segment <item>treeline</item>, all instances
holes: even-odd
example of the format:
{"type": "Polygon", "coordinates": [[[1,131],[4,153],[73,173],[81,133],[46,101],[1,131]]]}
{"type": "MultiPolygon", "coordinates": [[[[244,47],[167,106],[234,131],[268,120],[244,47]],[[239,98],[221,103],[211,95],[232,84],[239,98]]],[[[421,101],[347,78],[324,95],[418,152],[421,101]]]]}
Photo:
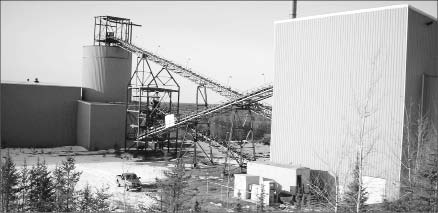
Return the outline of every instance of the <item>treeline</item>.
{"type": "MultiPolygon", "coordinates": [[[[210,120],[210,133],[219,139],[225,139],[230,138],[228,134],[233,126],[233,140],[241,140],[245,138],[251,128],[250,123],[250,117],[244,112],[238,112],[234,119],[233,118],[231,113],[226,113],[219,115],[214,116],[208,120],[210,120]]],[[[269,135],[271,131],[271,121],[264,118],[254,113],[251,115],[254,116],[252,123],[253,136],[254,140],[263,140],[268,139],[267,143],[269,144],[269,135]]]]}
{"type": "Polygon", "coordinates": [[[1,209],[2,212],[50,212],[54,211],[61,212],[67,212],[80,211],[82,212],[109,211],[110,204],[109,201],[110,195],[105,187],[93,190],[88,184],[80,190],[76,190],[75,187],[79,180],[82,172],[75,171],[75,159],[72,157],[68,157],[58,166],[52,171],[48,170],[46,162],[39,159],[36,164],[29,167],[25,161],[23,167],[18,170],[8,153],[1,165],[1,187],[0,191],[1,209]]]}

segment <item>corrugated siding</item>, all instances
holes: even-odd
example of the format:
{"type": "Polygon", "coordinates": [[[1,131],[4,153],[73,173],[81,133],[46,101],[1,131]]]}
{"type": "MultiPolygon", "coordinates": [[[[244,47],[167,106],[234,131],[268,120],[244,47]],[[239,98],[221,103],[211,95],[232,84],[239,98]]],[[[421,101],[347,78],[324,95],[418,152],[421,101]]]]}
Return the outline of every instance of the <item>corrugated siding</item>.
{"type": "Polygon", "coordinates": [[[80,99],[81,88],[77,87],[41,85],[37,84],[7,84],[1,83],[2,93],[0,102],[1,106],[1,117],[2,127],[1,125],[2,144],[8,147],[55,147],[76,145],[76,140],[77,106],[76,101],[80,99]]]}
{"type": "MultiPolygon", "coordinates": [[[[436,67],[436,62],[438,55],[438,25],[436,24],[426,25],[433,20],[432,19],[414,10],[409,10],[407,49],[406,90],[406,98],[405,102],[406,106],[413,104],[416,106],[421,103],[422,87],[422,75],[425,74],[438,76],[438,67],[436,67]]],[[[429,114],[435,123],[438,124],[438,112],[437,114],[438,100],[436,95],[434,98],[434,94],[438,94],[438,87],[435,85],[438,81],[433,82],[435,78],[425,78],[424,98],[423,102],[424,106],[424,112],[429,114]]],[[[407,170],[402,170],[402,176],[407,176],[407,170]]],[[[427,148],[422,152],[426,154],[430,150],[427,148]]]]}
{"type": "Polygon", "coordinates": [[[438,55],[438,24],[426,25],[427,22],[433,21],[428,17],[423,15],[413,10],[409,10],[408,34],[407,69],[406,94],[406,99],[407,103],[411,99],[419,103],[421,94],[422,81],[421,79],[423,73],[431,75],[438,75],[438,68],[435,67],[438,55]]]}
{"type": "Polygon", "coordinates": [[[78,107],[77,114],[77,145],[79,145],[89,150],[91,148],[90,145],[90,133],[91,135],[90,129],[91,107],[90,103],[78,100],[77,103],[78,107]]]}
{"type": "Polygon", "coordinates": [[[382,10],[279,23],[275,27],[275,59],[274,102],[272,131],[271,160],[278,163],[290,163],[315,169],[324,170],[340,174],[340,180],[346,183],[356,149],[355,140],[360,124],[357,108],[365,102],[367,94],[371,94],[370,107],[375,113],[367,120],[366,129],[371,131],[369,140],[375,141],[372,151],[367,158],[365,175],[387,179],[387,198],[398,196],[394,186],[398,184],[400,167],[400,159],[403,119],[405,82],[407,25],[408,11],[407,6],[382,10]],[[368,92],[371,87],[372,93],[368,92]]]}
{"type": "Polygon", "coordinates": [[[88,103],[91,105],[90,112],[90,149],[95,150],[109,149],[113,148],[117,145],[119,147],[124,147],[125,131],[125,117],[126,113],[125,109],[125,105],[121,104],[110,104],[92,103],[88,103]]]}

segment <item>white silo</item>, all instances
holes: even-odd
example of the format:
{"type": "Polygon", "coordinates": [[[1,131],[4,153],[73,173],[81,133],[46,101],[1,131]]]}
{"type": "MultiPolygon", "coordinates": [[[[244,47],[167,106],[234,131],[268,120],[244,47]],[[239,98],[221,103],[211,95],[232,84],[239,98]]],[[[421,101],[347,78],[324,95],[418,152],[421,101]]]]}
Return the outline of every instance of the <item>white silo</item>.
{"type": "Polygon", "coordinates": [[[99,102],[126,102],[126,94],[127,88],[130,78],[132,63],[132,54],[129,52],[119,47],[111,46],[84,46],[83,51],[82,88],[83,86],[82,98],[84,101],[99,102]]]}

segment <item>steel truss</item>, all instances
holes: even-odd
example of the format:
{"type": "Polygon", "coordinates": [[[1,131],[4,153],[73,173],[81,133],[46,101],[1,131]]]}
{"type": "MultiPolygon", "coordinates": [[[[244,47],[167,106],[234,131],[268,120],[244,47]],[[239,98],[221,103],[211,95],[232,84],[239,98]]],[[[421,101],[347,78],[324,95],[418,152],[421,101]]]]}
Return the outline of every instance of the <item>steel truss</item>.
{"type": "Polygon", "coordinates": [[[229,137],[226,143],[227,148],[228,152],[227,153],[225,162],[224,173],[228,170],[228,157],[234,159],[238,164],[240,168],[246,167],[246,162],[251,160],[255,160],[256,156],[254,140],[254,128],[253,130],[254,117],[248,105],[242,105],[238,106],[234,106],[231,113],[230,117],[231,127],[229,133],[229,137]],[[244,152],[248,149],[250,149],[251,153],[244,152]],[[252,146],[247,147],[248,143],[252,146]],[[234,154],[227,154],[232,152],[234,154]]]}
{"type": "MultiPolygon", "coordinates": [[[[161,125],[165,125],[165,116],[171,114],[179,116],[179,109],[180,87],[166,67],[162,67],[157,71],[152,68],[147,55],[143,55],[137,58],[137,63],[136,68],[131,77],[130,84],[127,89],[126,114],[126,129],[125,150],[135,146],[139,149],[147,148],[156,149],[164,149],[164,140],[167,140],[167,149],[170,150],[170,132],[165,135],[145,137],[140,138],[141,135],[148,134],[154,126],[161,125]],[[152,147],[149,147],[150,140],[154,142],[152,147]],[[177,100],[175,104],[172,102],[176,95],[177,100]],[[127,144],[133,142],[128,148],[127,144]]],[[[178,138],[178,130],[176,127],[175,131],[176,139],[178,138]]]]}
{"type": "Polygon", "coordinates": [[[139,139],[161,133],[167,131],[171,128],[174,128],[180,126],[197,118],[203,118],[201,117],[211,116],[217,113],[221,113],[229,111],[231,106],[242,106],[254,104],[254,100],[263,100],[267,98],[272,97],[273,89],[272,85],[265,85],[265,86],[249,92],[241,97],[223,102],[224,103],[206,109],[199,112],[195,112],[184,116],[180,118],[176,121],[174,126],[171,127],[163,125],[157,126],[148,132],[140,136],[139,139]]]}
{"type": "MultiPolygon", "coordinates": [[[[148,141],[163,141],[166,137],[168,143],[167,147],[169,152],[170,144],[170,131],[176,132],[176,152],[178,148],[178,128],[184,125],[190,126],[188,133],[192,135],[196,144],[199,139],[208,141],[210,149],[209,158],[213,164],[213,158],[211,148],[212,144],[226,150],[219,149],[243,165],[243,161],[239,151],[228,147],[230,143],[218,142],[209,138],[209,132],[201,131],[199,127],[203,125],[208,125],[208,117],[218,113],[222,113],[234,109],[245,107],[245,110],[250,110],[269,119],[271,118],[272,107],[267,104],[258,102],[272,96],[273,90],[272,84],[265,85],[252,91],[243,93],[222,84],[216,81],[150,52],[142,49],[132,44],[132,32],[133,26],[142,26],[133,23],[128,19],[110,16],[96,16],[94,30],[94,45],[118,46],[139,56],[136,69],[133,74],[127,91],[126,120],[126,133],[125,150],[128,142],[135,142],[130,146],[139,148],[148,146],[148,141]],[[197,89],[197,111],[183,117],[179,117],[179,97],[180,89],[171,72],[182,76],[199,85],[197,89]],[[229,99],[218,106],[208,107],[206,92],[207,88],[229,99]],[[177,121],[173,127],[165,126],[163,117],[169,114],[176,114],[177,121]],[[148,62],[153,62],[161,67],[160,71],[153,72],[148,62]],[[178,100],[175,108],[172,104],[172,99],[177,95],[173,93],[177,93],[178,100]],[[169,82],[173,82],[176,87],[172,89],[167,87],[169,82]],[[171,78],[163,79],[158,75],[162,73],[171,78]],[[199,99],[203,101],[205,105],[198,103],[199,99]],[[169,104],[168,108],[163,106],[169,104]]],[[[163,143],[159,143],[159,147],[163,149],[163,143]]],[[[198,161],[195,155],[194,164],[198,161]]],[[[203,150],[207,157],[208,154],[203,150]]]]}
{"type": "MultiPolygon", "coordinates": [[[[186,129],[183,142],[184,143],[187,134],[192,137],[193,141],[192,147],[194,148],[194,166],[197,166],[197,147],[201,148],[202,153],[207,157],[212,164],[214,164],[212,152],[212,146],[217,147],[216,149],[226,155],[226,161],[225,166],[229,166],[228,163],[228,159],[234,159],[238,164],[240,168],[246,167],[247,162],[255,159],[255,148],[253,138],[253,127],[252,125],[254,118],[249,107],[253,102],[253,100],[262,100],[271,97],[273,93],[273,87],[269,84],[251,91],[247,92],[244,96],[213,107],[207,107],[203,110],[200,110],[180,119],[178,119],[173,127],[160,126],[138,138],[147,137],[150,135],[161,134],[167,132],[172,128],[177,128],[180,126],[185,125],[186,129]],[[199,124],[197,120],[202,118],[206,119],[219,113],[229,112],[231,110],[232,112],[231,120],[233,125],[229,136],[229,140],[221,141],[211,139],[206,133],[197,130],[199,124]],[[199,139],[209,142],[210,156],[199,144],[199,139]],[[252,144],[252,155],[242,152],[246,149],[245,147],[248,143],[252,144]],[[239,115],[238,111],[242,111],[247,113],[244,119],[239,115]],[[244,140],[241,134],[245,135],[244,140]],[[237,146],[236,148],[235,141],[237,141],[237,146]],[[239,132],[240,134],[234,132],[239,132]]],[[[183,156],[188,152],[184,152],[184,154],[179,156],[183,156]]],[[[227,167],[223,170],[227,172],[227,167]]],[[[199,106],[199,102],[197,101],[197,106],[199,106]]],[[[183,148],[181,145],[181,151],[183,148]]]]}
{"type": "Polygon", "coordinates": [[[133,26],[142,26],[132,23],[130,19],[123,18],[111,16],[97,16],[93,18],[95,23],[94,26],[94,37],[93,41],[94,41],[93,45],[97,45],[99,46],[104,45],[108,46],[115,42],[114,38],[118,38],[120,40],[128,43],[132,43],[132,34],[133,26]]]}
{"type": "MultiPolygon", "coordinates": [[[[167,66],[168,70],[181,76],[199,85],[203,85],[207,88],[225,97],[230,100],[238,98],[245,94],[229,87],[225,86],[217,81],[205,76],[195,72],[188,68],[184,67],[164,58],[143,49],[134,45],[130,42],[127,42],[115,37],[113,39],[117,42],[114,44],[126,50],[139,55],[145,54],[149,56],[150,60],[162,66],[167,66]]],[[[254,100],[251,108],[254,112],[263,116],[269,119],[271,119],[272,110],[271,106],[265,103],[259,103],[258,101],[254,100]]]]}
{"type": "MultiPolygon", "coordinates": [[[[211,164],[215,164],[213,160],[213,154],[211,141],[207,141],[209,148],[209,155],[199,144],[199,138],[203,139],[202,135],[205,137],[210,137],[210,123],[208,117],[203,117],[199,118],[195,118],[193,122],[194,128],[191,128],[190,132],[194,138],[194,153],[193,164],[196,169],[198,161],[197,156],[197,148],[198,146],[209,160],[211,164]]],[[[200,112],[208,109],[208,104],[207,89],[204,84],[197,87],[196,92],[196,112],[200,112]]]]}

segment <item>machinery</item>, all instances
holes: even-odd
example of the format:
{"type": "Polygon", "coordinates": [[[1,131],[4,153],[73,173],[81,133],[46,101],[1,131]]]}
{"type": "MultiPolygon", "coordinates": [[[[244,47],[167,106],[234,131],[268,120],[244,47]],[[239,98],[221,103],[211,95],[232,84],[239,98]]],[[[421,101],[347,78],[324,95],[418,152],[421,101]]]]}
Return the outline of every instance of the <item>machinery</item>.
{"type": "MultiPolygon", "coordinates": [[[[242,156],[241,150],[237,150],[230,145],[230,139],[234,138],[230,129],[229,142],[217,142],[209,137],[208,132],[200,132],[198,128],[201,125],[208,125],[208,117],[218,113],[241,110],[255,113],[271,119],[272,106],[259,102],[272,96],[273,90],[272,84],[268,84],[244,93],[239,92],[197,72],[141,48],[132,43],[132,30],[134,26],[142,26],[132,23],[130,19],[108,16],[95,16],[94,39],[94,45],[116,46],[138,56],[136,67],[131,76],[130,84],[127,85],[125,150],[135,147],[139,149],[148,148],[163,150],[166,143],[168,153],[173,144],[174,151],[178,152],[179,129],[185,125],[187,133],[193,138],[194,150],[198,147],[197,143],[199,139],[209,142],[210,154],[202,150],[213,164],[211,149],[211,145],[217,145],[225,148],[226,155],[236,160],[243,167],[246,161],[255,159],[255,150],[252,156],[242,156]],[[197,110],[191,114],[181,115],[179,109],[179,99],[181,89],[173,74],[179,75],[193,82],[198,85],[196,97],[197,110]],[[212,107],[207,106],[207,89],[211,90],[226,98],[223,103],[212,107]],[[173,115],[176,119],[172,125],[166,125],[165,117],[169,115],[173,115]],[[155,141],[153,148],[149,146],[149,141],[155,141]]],[[[247,133],[245,138],[239,137],[240,144],[252,142],[252,132],[247,133]]],[[[253,120],[249,112],[249,123],[253,120]]]]}

